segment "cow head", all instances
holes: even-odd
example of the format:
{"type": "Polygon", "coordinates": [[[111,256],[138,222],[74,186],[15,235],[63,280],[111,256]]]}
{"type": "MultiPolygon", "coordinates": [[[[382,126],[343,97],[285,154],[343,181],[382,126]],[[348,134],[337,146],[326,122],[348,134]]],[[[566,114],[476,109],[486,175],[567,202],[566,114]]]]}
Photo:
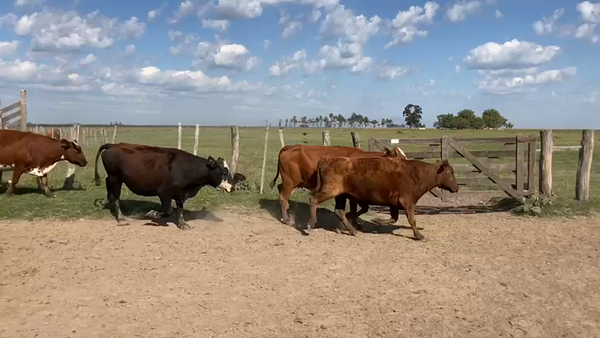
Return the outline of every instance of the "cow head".
{"type": "Polygon", "coordinates": [[[394,147],[393,150],[389,149],[390,148],[385,148],[385,153],[384,157],[390,157],[407,160],[408,159],[406,155],[402,150],[402,149],[398,147],[394,147]]]}
{"type": "Polygon", "coordinates": [[[222,189],[226,190],[227,192],[231,192],[232,186],[229,180],[229,168],[225,160],[220,157],[216,160],[211,156],[208,156],[208,161],[206,165],[209,170],[210,182],[211,186],[222,189]]]}
{"type": "Polygon", "coordinates": [[[436,178],[438,187],[451,192],[454,193],[458,192],[459,186],[457,182],[455,177],[453,168],[447,160],[446,160],[436,162],[436,178]]]}
{"type": "Polygon", "coordinates": [[[83,167],[87,165],[87,160],[81,148],[78,144],[76,140],[70,141],[65,139],[61,139],[60,141],[63,152],[63,158],[69,162],[83,167]]]}

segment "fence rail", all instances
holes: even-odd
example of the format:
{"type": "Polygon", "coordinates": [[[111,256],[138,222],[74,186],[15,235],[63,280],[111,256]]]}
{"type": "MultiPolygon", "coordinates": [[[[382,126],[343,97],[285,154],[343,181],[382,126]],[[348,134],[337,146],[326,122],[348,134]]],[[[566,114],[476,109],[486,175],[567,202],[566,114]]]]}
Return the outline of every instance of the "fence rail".
{"type": "Polygon", "coordinates": [[[27,130],[27,114],[26,91],[21,89],[21,100],[13,103],[3,108],[0,108],[0,129],[7,129],[20,130],[24,131],[27,130]]]}

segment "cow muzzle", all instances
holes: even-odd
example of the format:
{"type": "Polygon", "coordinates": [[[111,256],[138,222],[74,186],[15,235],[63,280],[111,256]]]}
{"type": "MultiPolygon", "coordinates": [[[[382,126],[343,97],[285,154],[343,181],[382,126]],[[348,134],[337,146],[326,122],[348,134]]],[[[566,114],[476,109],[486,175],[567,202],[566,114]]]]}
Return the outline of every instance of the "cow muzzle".
{"type": "Polygon", "coordinates": [[[228,192],[231,192],[232,188],[232,185],[228,182],[225,180],[224,180],[219,184],[218,189],[222,189],[228,192]]]}

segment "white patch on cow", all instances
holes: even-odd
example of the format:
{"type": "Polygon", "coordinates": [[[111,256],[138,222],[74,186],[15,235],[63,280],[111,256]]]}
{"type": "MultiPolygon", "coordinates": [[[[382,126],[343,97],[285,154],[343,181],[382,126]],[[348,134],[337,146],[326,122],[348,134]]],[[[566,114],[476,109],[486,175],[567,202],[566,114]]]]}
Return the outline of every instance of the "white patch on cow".
{"type": "Polygon", "coordinates": [[[51,164],[51,165],[44,168],[35,168],[31,169],[26,173],[39,177],[41,177],[47,174],[52,170],[54,169],[54,167],[59,163],[57,162],[53,163],[55,164],[51,164]]]}
{"type": "Polygon", "coordinates": [[[223,164],[224,168],[225,168],[229,171],[230,169],[226,161],[227,160],[223,160],[223,164]]]}
{"type": "Polygon", "coordinates": [[[7,171],[11,171],[13,169],[14,165],[14,164],[12,165],[0,164],[0,172],[7,171]]]}
{"type": "Polygon", "coordinates": [[[397,149],[398,149],[402,155],[406,158],[408,157],[406,155],[401,148],[397,147],[394,148],[397,149]]]}
{"type": "Polygon", "coordinates": [[[231,192],[232,186],[230,183],[225,180],[222,180],[222,181],[218,187],[227,191],[227,192],[231,192]]]}
{"type": "Polygon", "coordinates": [[[78,146],[79,146],[78,142],[76,141],[78,140],[72,140],[72,143],[78,146]]]}
{"type": "Polygon", "coordinates": [[[391,139],[390,143],[393,144],[398,144],[399,143],[399,139],[391,139]]]}

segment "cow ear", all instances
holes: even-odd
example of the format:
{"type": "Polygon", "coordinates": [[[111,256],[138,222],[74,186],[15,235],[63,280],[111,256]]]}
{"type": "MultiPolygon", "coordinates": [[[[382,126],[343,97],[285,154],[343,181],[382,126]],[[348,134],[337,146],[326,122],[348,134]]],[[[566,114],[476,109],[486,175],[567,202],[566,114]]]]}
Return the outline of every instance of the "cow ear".
{"type": "Polygon", "coordinates": [[[385,150],[386,155],[389,156],[394,156],[394,153],[390,149],[386,147],[385,150]]]}
{"type": "Polygon", "coordinates": [[[405,153],[398,147],[394,147],[394,153],[395,157],[400,158],[407,159],[407,157],[405,153]]]}
{"type": "Polygon", "coordinates": [[[438,166],[437,173],[440,174],[444,171],[445,171],[448,165],[448,160],[446,159],[442,161],[437,161],[436,163],[438,166]]]}
{"type": "Polygon", "coordinates": [[[212,156],[209,156],[207,160],[208,160],[207,164],[206,165],[210,170],[215,169],[217,166],[217,164],[212,156]]]}
{"type": "Polygon", "coordinates": [[[69,141],[65,139],[62,139],[60,140],[61,144],[61,148],[63,149],[67,149],[71,146],[70,145],[69,141]]]}

